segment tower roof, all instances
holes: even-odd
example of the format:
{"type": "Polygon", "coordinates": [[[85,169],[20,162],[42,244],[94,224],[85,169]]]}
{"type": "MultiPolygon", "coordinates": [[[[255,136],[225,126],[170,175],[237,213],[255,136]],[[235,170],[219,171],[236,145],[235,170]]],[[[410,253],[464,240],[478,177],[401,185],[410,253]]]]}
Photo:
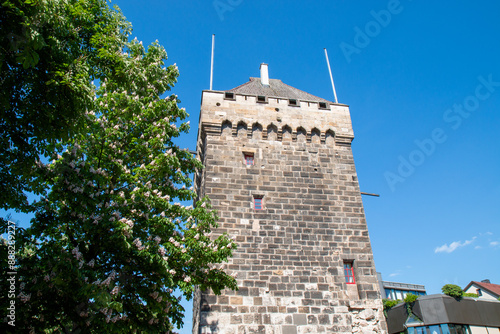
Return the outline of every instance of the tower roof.
{"type": "Polygon", "coordinates": [[[237,94],[252,95],[271,97],[276,97],[314,102],[321,102],[334,103],[327,100],[313,95],[288,85],[277,79],[269,79],[269,85],[263,85],[260,78],[250,77],[250,81],[227,91],[228,92],[232,92],[237,94]]]}

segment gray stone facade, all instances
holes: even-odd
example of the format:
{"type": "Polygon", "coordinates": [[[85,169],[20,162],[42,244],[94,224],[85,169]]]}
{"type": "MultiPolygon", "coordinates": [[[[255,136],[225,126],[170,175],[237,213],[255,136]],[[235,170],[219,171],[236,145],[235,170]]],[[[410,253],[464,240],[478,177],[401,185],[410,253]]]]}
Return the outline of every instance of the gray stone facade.
{"type": "Polygon", "coordinates": [[[353,135],[348,106],[339,104],[301,101],[289,106],[289,99],[267,96],[262,104],[255,96],[236,93],[232,96],[223,91],[203,91],[198,138],[198,155],[207,167],[194,177],[199,196],[208,195],[220,218],[219,227],[213,234],[227,233],[235,237],[238,247],[233,257],[225,266],[227,273],[237,273],[238,291],[224,291],[219,297],[208,291],[198,292],[194,300],[193,334],[208,333],[246,333],[281,334],[322,333],[387,333],[378,283],[351,147],[353,135]],[[352,263],[355,280],[355,284],[347,284],[344,274],[344,263],[352,263]],[[245,155],[253,156],[254,165],[246,165],[245,155]],[[255,209],[254,198],[261,199],[262,209],[255,209]]]}

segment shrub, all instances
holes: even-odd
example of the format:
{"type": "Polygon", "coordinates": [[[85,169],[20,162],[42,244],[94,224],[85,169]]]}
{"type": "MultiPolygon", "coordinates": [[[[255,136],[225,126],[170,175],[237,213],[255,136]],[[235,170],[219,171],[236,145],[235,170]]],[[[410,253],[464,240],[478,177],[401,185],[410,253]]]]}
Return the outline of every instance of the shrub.
{"type": "Polygon", "coordinates": [[[462,289],[458,286],[453,284],[447,284],[442,287],[442,291],[444,294],[458,299],[462,297],[464,293],[462,289]]]}
{"type": "Polygon", "coordinates": [[[401,300],[397,300],[383,299],[384,310],[390,309],[391,308],[402,302],[401,300]]]}
{"type": "Polygon", "coordinates": [[[463,297],[469,297],[478,298],[479,296],[478,294],[474,293],[465,293],[464,292],[463,297]]]}
{"type": "Polygon", "coordinates": [[[405,298],[404,301],[406,303],[411,303],[417,300],[418,298],[418,296],[411,293],[408,293],[405,298]]]}

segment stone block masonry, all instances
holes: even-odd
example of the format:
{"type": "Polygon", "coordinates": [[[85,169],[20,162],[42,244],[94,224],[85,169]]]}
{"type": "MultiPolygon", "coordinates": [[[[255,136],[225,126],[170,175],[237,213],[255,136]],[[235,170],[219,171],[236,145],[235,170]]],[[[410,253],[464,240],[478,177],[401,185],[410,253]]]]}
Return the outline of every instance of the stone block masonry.
{"type": "Polygon", "coordinates": [[[245,333],[280,334],[325,333],[386,333],[386,327],[370,242],[350,143],[354,137],[348,107],[340,104],[329,104],[327,108],[320,108],[317,102],[300,101],[297,105],[290,106],[288,99],[266,97],[265,103],[259,103],[256,96],[234,94],[230,100],[224,91],[203,91],[198,140],[198,155],[207,167],[195,176],[195,185],[200,196],[207,195],[220,216],[219,228],[213,231],[214,237],[223,232],[235,237],[238,247],[233,257],[225,266],[227,273],[237,273],[238,291],[225,290],[219,297],[208,291],[198,291],[194,301],[193,334],[208,333],[234,334],[245,333]],[[345,265],[352,266],[353,282],[347,284],[345,265]]]}

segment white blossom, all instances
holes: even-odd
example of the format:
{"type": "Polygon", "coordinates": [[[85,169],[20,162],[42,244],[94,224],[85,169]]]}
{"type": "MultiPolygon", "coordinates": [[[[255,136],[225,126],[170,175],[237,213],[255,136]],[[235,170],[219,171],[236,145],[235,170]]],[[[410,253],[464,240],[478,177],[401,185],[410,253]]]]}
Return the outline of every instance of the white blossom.
{"type": "Polygon", "coordinates": [[[119,290],[119,287],[117,286],[115,286],[111,292],[111,295],[115,295],[118,294],[119,290]]]}

